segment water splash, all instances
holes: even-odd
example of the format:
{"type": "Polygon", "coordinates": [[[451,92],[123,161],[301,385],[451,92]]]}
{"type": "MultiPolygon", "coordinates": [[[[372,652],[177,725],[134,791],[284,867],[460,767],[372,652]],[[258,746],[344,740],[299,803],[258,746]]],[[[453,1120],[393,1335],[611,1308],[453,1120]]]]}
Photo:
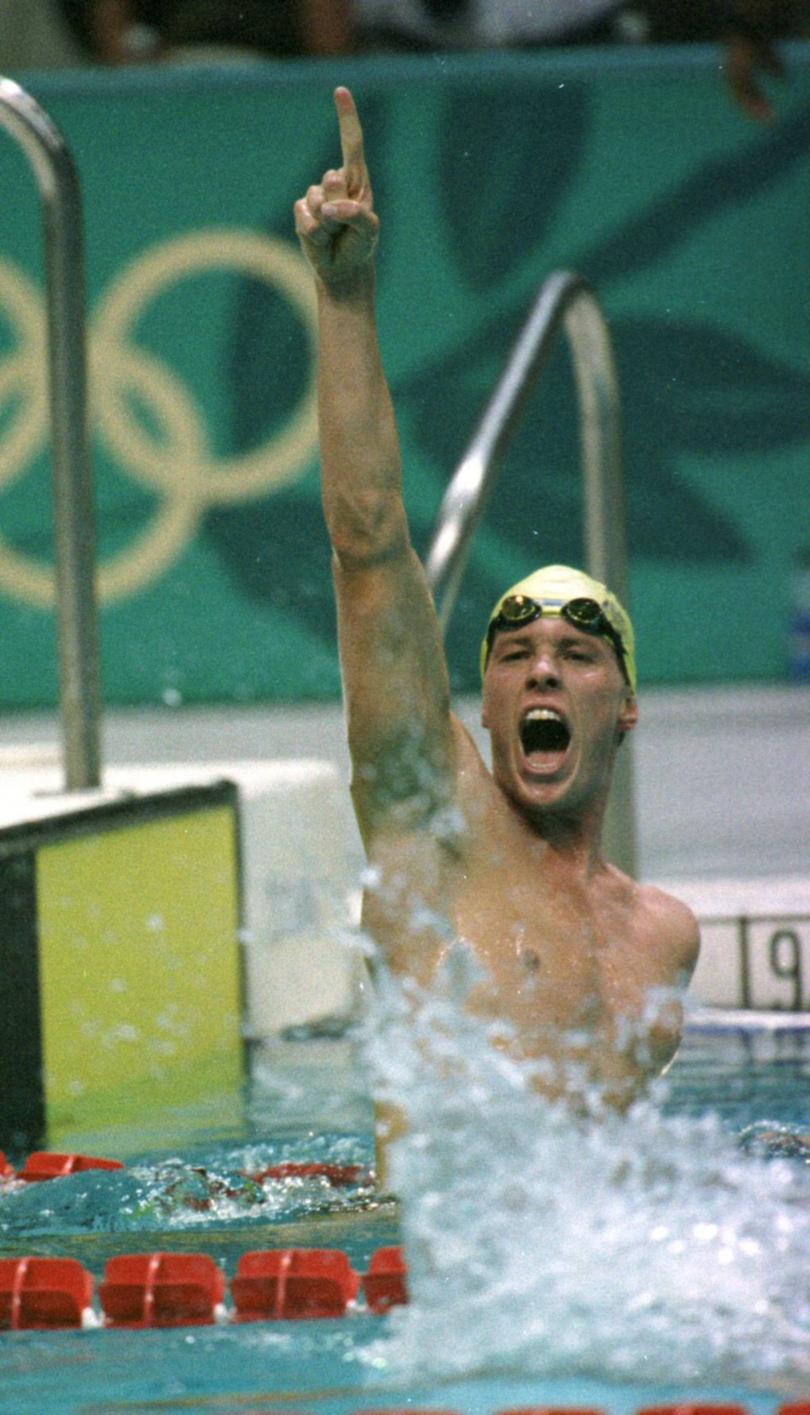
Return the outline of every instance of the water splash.
{"type": "Polygon", "coordinates": [[[381,975],[380,1006],[369,1030],[368,1053],[380,1097],[407,1106],[410,1133],[393,1148],[391,1185],[401,1197],[412,1301],[392,1315],[390,1337],[359,1357],[397,1372],[466,1372],[499,1369],[549,1375],[580,1373],[655,1380],[805,1378],[810,1374],[810,1170],[800,1162],[745,1151],[716,1115],[689,1116],[664,1113],[665,1084],[626,1115],[574,1120],[566,1108],[546,1102],[532,1089],[530,1068],[491,1048],[487,1025],[462,1009],[471,980],[467,963],[458,949],[435,987],[426,993],[381,975]]]}
{"type": "Polygon", "coordinates": [[[203,1153],[193,1161],[179,1157],[140,1162],[119,1171],[90,1170],[35,1184],[15,1181],[0,1187],[0,1241],[11,1243],[30,1239],[88,1233],[164,1232],[288,1222],[327,1211],[353,1210],[367,1201],[372,1191],[363,1171],[362,1153],[355,1137],[325,1135],[315,1143],[309,1137],[203,1153]],[[335,1187],[325,1175],[308,1173],[273,1176],[263,1174],[269,1167],[314,1160],[322,1150],[333,1165],[357,1166],[358,1178],[335,1187]]]}

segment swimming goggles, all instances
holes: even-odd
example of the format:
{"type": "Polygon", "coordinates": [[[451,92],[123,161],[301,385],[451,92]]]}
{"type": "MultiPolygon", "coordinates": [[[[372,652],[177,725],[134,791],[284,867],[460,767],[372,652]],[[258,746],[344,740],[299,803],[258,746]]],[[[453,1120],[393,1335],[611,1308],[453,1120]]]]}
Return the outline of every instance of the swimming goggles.
{"type": "MultiPolygon", "coordinates": [[[[626,665],[624,645],[620,634],[608,617],[604,609],[596,600],[586,597],[578,597],[560,605],[552,601],[546,603],[545,612],[560,616],[573,627],[588,634],[606,637],[614,648],[625,679],[630,682],[626,665]]],[[[487,645],[489,650],[496,632],[500,630],[514,630],[535,621],[544,613],[544,604],[524,594],[515,594],[507,597],[502,603],[497,614],[490,623],[487,635],[487,645]]]]}

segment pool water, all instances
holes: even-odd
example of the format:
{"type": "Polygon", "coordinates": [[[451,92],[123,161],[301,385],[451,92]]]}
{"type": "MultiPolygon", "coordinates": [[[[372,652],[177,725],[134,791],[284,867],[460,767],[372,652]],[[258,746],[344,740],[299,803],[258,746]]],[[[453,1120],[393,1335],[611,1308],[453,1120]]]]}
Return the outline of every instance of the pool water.
{"type": "Polygon", "coordinates": [[[696,1018],[655,1106],[630,1118],[621,1134],[601,1125],[590,1134],[543,1113],[509,1073],[476,1072],[455,1098],[426,1090],[424,1106],[441,1144],[427,1143],[418,1113],[415,1150],[399,1160],[408,1200],[404,1212],[358,1185],[341,1192],[316,1179],[240,1186],[235,1177],[281,1159],[327,1158],[337,1163],[368,1163],[371,1151],[368,1086],[347,1040],[276,1043],[257,1054],[250,1091],[229,1132],[199,1132],[178,1156],[156,1130],[152,1148],[132,1146],[122,1172],[89,1172],[0,1195],[0,1239],[3,1255],[34,1253],[77,1257],[99,1281],[107,1257],[124,1252],[177,1250],[209,1252],[232,1275],[240,1253],[259,1247],[317,1246],[342,1248],[361,1272],[375,1249],[407,1238],[413,1301],[384,1319],[359,1312],[335,1321],[258,1323],[145,1331],[19,1332],[0,1337],[0,1410],[14,1412],[313,1410],[328,1415],[408,1405],[484,1413],[530,1405],[587,1406],[620,1415],[682,1399],[741,1402],[754,1415],[772,1415],[782,1402],[810,1395],[810,1166],[802,1155],[780,1153],[772,1137],[810,1129],[810,1032],[788,1026],[711,1028],[696,1018]]]}
{"type": "Polygon", "coordinates": [[[766,1118],[795,1128],[810,1127],[810,1013],[805,1019],[788,1014],[722,1013],[709,1009],[697,1012],[689,1024],[683,1045],[670,1075],[665,1107],[681,1113],[696,1115],[710,1110],[721,1116],[730,1129],[739,1131],[766,1118]]]}

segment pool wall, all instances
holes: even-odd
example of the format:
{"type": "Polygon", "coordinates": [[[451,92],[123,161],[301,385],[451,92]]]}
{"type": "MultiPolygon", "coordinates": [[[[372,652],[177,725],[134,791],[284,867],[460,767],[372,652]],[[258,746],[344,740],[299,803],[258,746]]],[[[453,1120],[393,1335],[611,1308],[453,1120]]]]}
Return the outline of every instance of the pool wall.
{"type": "MultiPolygon", "coordinates": [[[[615,46],[607,50],[275,63],[219,71],[160,67],[23,76],[70,143],[84,189],[93,455],[97,484],[105,698],[116,704],[328,700],[339,692],[329,557],[318,501],[312,291],[292,232],[291,203],[337,156],[332,84],[350,82],[360,104],[382,220],[380,322],[384,355],[400,420],[408,510],[418,548],[424,549],[437,504],[543,278],[563,266],[591,281],[609,318],[622,389],[631,591],[643,683],[777,681],[800,669],[794,650],[807,539],[806,316],[810,174],[810,45],[787,46],[786,79],[775,94],[778,120],[767,128],[745,119],[728,97],[715,47],[615,46]],[[486,211],[466,211],[471,170],[491,174],[486,211]]],[[[4,215],[0,275],[9,377],[22,359],[28,390],[0,429],[2,542],[0,546],[0,631],[4,645],[3,703],[41,708],[54,701],[50,532],[40,336],[42,278],[37,195],[13,143],[0,143],[0,182],[13,196],[4,215]]],[[[504,585],[539,561],[582,558],[576,399],[563,353],[551,360],[507,461],[508,490],[489,505],[449,633],[448,650],[455,689],[474,689],[479,628],[504,585]]]]}

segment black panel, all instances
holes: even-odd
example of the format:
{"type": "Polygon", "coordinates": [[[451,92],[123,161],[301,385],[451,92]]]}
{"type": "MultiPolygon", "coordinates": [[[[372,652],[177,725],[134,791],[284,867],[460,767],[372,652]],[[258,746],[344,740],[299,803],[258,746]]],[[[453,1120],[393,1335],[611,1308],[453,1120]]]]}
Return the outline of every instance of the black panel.
{"type": "Polygon", "coordinates": [[[41,1040],[34,854],[27,852],[0,859],[0,1147],[16,1157],[44,1143],[45,1113],[42,1080],[42,1044],[41,1040]]]}

